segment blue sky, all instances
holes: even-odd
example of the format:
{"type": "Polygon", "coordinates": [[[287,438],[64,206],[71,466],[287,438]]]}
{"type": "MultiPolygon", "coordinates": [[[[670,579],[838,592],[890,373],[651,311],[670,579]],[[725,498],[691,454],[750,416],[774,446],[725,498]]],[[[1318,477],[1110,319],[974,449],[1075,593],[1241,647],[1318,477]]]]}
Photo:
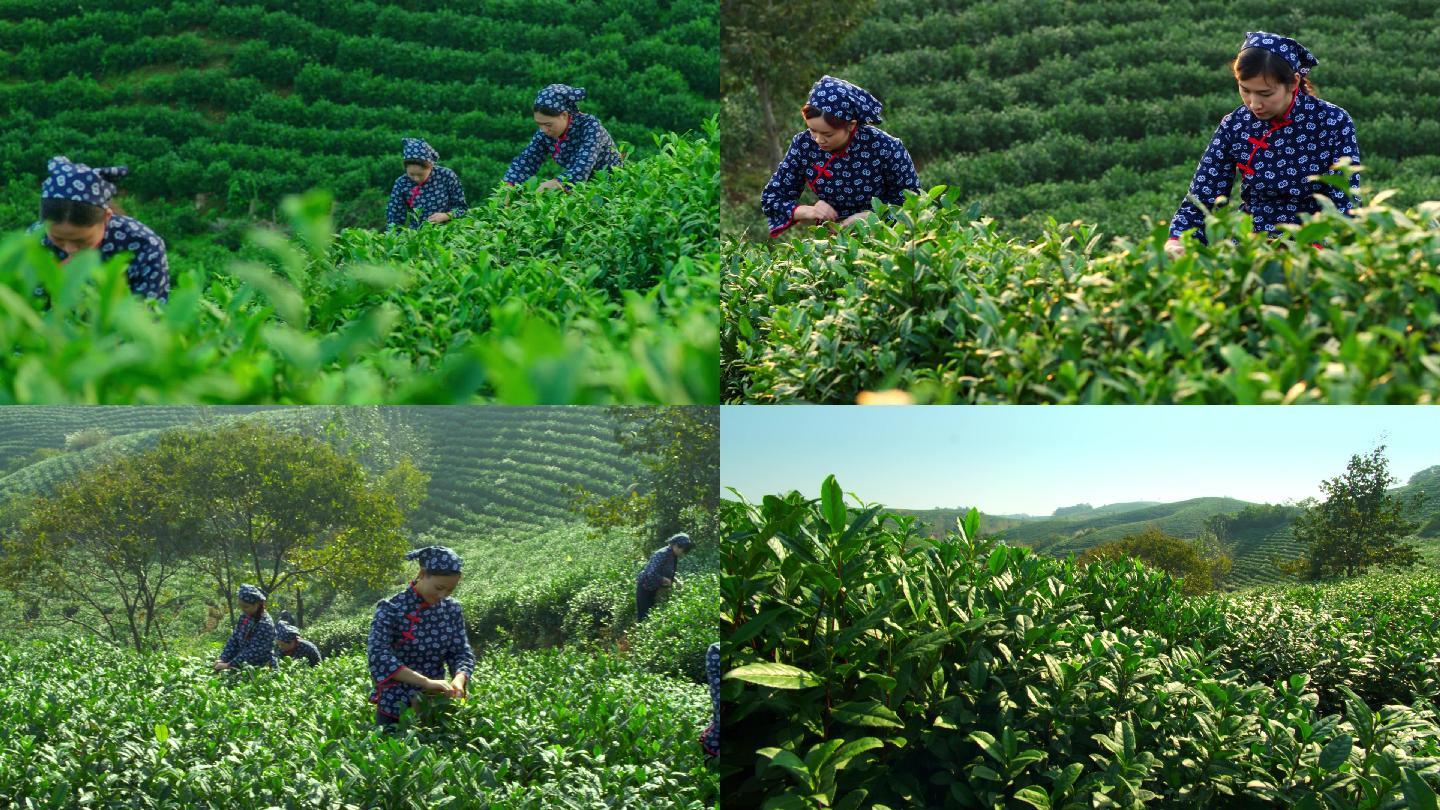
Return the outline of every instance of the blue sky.
{"type": "Polygon", "coordinates": [[[977,506],[991,514],[1050,514],[1057,507],[1087,502],[1095,506],[1124,501],[1174,501],[1203,496],[1229,496],[1253,501],[1280,502],[1319,495],[1318,482],[1341,473],[1350,456],[1385,442],[1392,473],[1403,482],[1420,469],[1440,464],[1440,408],[1420,406],[1135,406],[983,407],[735,406],[722,408],[722,489],[733,487],[749,498],[796,489],[814,497],[824,476],[833,473],[844,489],[866,500],[901,508],[977,506]]]}

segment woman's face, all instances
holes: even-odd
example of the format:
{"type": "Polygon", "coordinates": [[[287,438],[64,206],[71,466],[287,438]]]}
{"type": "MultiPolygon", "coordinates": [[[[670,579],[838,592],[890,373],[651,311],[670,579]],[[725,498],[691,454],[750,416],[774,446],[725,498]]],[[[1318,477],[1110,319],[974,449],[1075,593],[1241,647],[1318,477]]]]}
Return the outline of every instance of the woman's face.
{"type": "Polygon", "coordinates": [[[423,165],[411,164],[406,164],[405,171],[408,177],[417,184],[424,183],[430,175],[434,165],[427,163],[423,165]]]}
{"type": "Polygon", "coordinates": [[[289,641],[280,640],[276,641],[280,649],[284,652],[288,653],[294,651],[298,645],[298,639],[294,639],[289,641]]]}
{"type": "Polygon", "coordinates": [[[426,603],[434,604],[441,601],[451,595],[457,587],[462,575],[457,573],[445,575],[425,572],[416,579],[415,590],[426,603]]]}
{"type": "Polygon", "coordinates": [[[570,121],[570,113],[562,113],[556,116],[550,116],[538,111],[533,113],[535,122],[540,131],[548,137],[555,138],[561,137],[567,131],[570,121]]]}
{"type": "Polygon", "coordinates": [[[262,603],[241,601],[241,607],[243,612],[248,616],[254,617],[258,613],[261,608],[262,603]]]}
{"type": "Polygon", "coordinates": [[[1257,76],[1249,79],[1237,79],[1238,87],[1242,102],[1258,119],[1268,121],[1283,115],[1288,109],[1299,79],[1289,84],[1276,83],[1267,76],[1257,76]]]}
{"type": "Polygon", "coordinates": [[[103,239],[106,226],[110,216],[108,212],[100,221],[92,225],[85,226],[68,223],[46,222],[46,232],[51,243],[68,254],[73,255],[83,250],[98,248],[103,239]]]}
{"type": "Polygon", "coordinates": [[[846,124],[838,128],[830,126],[823,116],[804,119],[811,136],[822,151],[833,152],[843,149],[849,141],[851,134],[851,126],[846,124]]]}

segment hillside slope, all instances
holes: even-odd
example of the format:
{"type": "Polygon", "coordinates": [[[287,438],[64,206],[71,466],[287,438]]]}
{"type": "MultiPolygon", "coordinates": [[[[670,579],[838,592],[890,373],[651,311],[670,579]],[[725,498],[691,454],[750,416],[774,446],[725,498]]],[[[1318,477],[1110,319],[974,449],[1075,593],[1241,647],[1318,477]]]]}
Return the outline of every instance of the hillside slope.
{"type": "Polygon", "coordinates": [[[587,88],[584,109],[601,117],[616,139],[640,154],[653,152],[652,133],[693,131],[718,110],[718,24],[714,0],[599,2],[580,7],[551,0],[464,7],[435,2],[389,3],[256,2],[218,5],[190,0],[118,0],[101,9],[77,0],[56,3],[21,0],[0,5],[0,139],[0,167],[8,181],[32,192],[49,156],[63,153],[93,165],[129,164],[133,172],[123,186],[138,197],[223,205],[239,214],[271,212],[283,195],[323,187],[342,201],[342,224],[382,225],[384,198],[400,171],[400,138],[425,137],[463,180],[474,202],[498,185],[506,166],[532,135],[531,103],[537,90],[554,81],[587,88]]]}

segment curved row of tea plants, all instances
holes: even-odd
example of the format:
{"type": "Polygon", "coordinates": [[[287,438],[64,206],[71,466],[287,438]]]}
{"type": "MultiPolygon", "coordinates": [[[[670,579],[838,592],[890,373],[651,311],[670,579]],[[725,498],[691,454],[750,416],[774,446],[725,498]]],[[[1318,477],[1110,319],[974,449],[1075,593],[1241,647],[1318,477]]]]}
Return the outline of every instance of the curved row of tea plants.
{"type": "Polygon", "coordinates": [[[1165,255],[1163,227],[1137,243],[1117,238],[1108,248],[1089,224],[1051,225],[1032,243],[1005,236],[997,222],[955,207],[956,195],[940,186],[891,211],[898,224],[862,226],[828,238],[823,231],[768,245],[740,245],[727,256],[722,285],[722,368],[724,396],[728,402],[853,402],[862,391],[898,388],[930,402],[1231,403],[1433,403],[1440,380],[1440,202],[1404,211],[1384,205],[1384,194],[1349,218],[1330,210],[1299,226],[1285,226],[1298,244],[1325,243],[1322,251],[1252,235],[1248,218],[1232,210],[1207,221],[1211,247],[1195,247],[1177,261],[1165,255]]]}
{"type": "Polygon", "coordinates": [[[290,199],[285,206],[295,237],[257,230],[249,237],[260,260],[235,261],[213,281],[197,266],[176,272],[170,302],[158,310],[129,296],[119,259],[101,268],[95,253],[82,254],[62,269],[31,235],[14,234],[0,242],[0,347],[0,403],[426,403],[498,400],[511,403],[716,402],[718,258],[713,249],[718,158],[713,119],[703,140],[661,137],[657,156],[631,164],[568,195],[501,195],[476,204],[469,216],[449,225],[394,235],[352,230],[332,236],[329,200],[323,193],[290,199]],[[47,288],[54,306],[44,311],[31,291],[47,288]]]}
{"type": "MultiPolygon", "coordinates": [[[[1440,779],[1440,731],[1432,691],[1386,691],[1306,651],[1271,661],[1262,678],[1231,666],[1227,657],[1256,663],[1286,641],[1282,622],[1268,627],[1263,613],[1253,619],[1254,630],[1226,628],[1244,604],[1225,610],[1215,598],[1186,600],[1170,577],[1125,560],[1083,567],[979,538],[979,513],[972,511],[946,538],[930,538],[915,518],[886,513],[880,506],[848,507],[834,477],[825,480],[818,501],[794,493],[724,506],[721,586],[727,752],[721,767],[726,806],[779,808],[1020,807],[1335,807],[1430,806],[1440,779]]],[[[1385,621],[1387,604],[1421,614],[1440,594],[1440,580],[1431,574],[1390,597],[1367,602],[1332,593],[1333,608],[1354,611],[1353,625],[1385,621]]],[[[1431,630],[1402,643],[1428,659],[1427,683],[1432,683],[1440,642],[1431,630]]]]}
{"type": "Polygon", "coordinates": [[[0,644],[0,666],[7,672],[0,694],[0,804],[44,808],[143,806],[156,808],[313,806],[322,807],[462,808],[480,805],[523,808],[640,806],[692,810],[716,805],[717,781],[695,740],[710,715],[705,687],[642,673],[613,656],[566,650],[517,654],[492,652],[480,658],[465,701],[442,706],[430,722],[389,738],[374,731],[368,673],[363,655],[333,657],[314,669],[287,659],[279,672],[212,673],[206,660],[92,649],[63,644],[0,644]]]}

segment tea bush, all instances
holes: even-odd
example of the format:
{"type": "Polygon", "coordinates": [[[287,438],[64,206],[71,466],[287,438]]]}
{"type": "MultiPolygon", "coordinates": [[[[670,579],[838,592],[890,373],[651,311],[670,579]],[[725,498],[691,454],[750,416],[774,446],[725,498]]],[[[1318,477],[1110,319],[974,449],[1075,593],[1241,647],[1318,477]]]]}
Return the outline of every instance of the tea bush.
{"type": "Polygon", "coordinates": [[[1033,243],[1003,235],[997,223],[956,205],[956,195],[939,186],[891,212],[897,223],[864,225],[830,237],[812,234],[767,245],[730,244],[722,285],[722,370],[726,402],[854,402],[860,391],[901,388],[928,402],[1104,403],[1430,403],[1440,388],[1440,206],[1436,201],[1405,212],[1385,205],[1383,194],[1348,218],[1331,209],[1299,226],[1285,226],[1288,239],[1273,242],[1250,233],[1249,218],[1232,209],[1206,222],[1212,247],[1194,247],[1179,260],[1165,255],[1163,226],[1137,242],[1118,238],[1107,248],[1093,225],[1051,223],[1033,243]]]}
{"type": "Polygon", "coordinates": [[[705,687],[640,673],[614,657],[568,650],[521,654],[492,653],[479,660],[467,699],[427,710],[428,723],[409,725],[392,737],[375,732],[365,659],[355,654],[327,660],[315,669],[286,659],[281,669],[215,674],[204,660],[37,643],[0,645],[0,664],[7,674],[0,697],[0,803],[13,807],[265,808],[278,806],[432,808],[495,806],[522,808],[641,806],[690,810],[715,806],[718,798],[715,771],[705,766],[696,738],[711,714],[705,687]]]}
{"type": "Polygon", "coordinates": [[[568,195],[493,197],[453,224],[396,235],[351,230],[332,237],[329,200],[320,193],[285,203],[294,237],[256,229],[250,239],[266,261],[236,261],[214,282],[199,274],[179,273],[168,304],[160,307],[130,297],[119,258],[102,267],[95,252],[82,253],[62,269],[31,235],[13,234],[0,243],[0,362],[0,403],[423,403],[495,400],[515,403],[718,402],[716,316],[717,256],[713,253],[717,158],[713,121],[705,139],[661,138],[657,156],[625,167],[568,195]],[[39,286],[49,291],[50,309],[31,293],[39,286]]]}
{"type": "MultiPolygon", "coordinates": [[[[979,513],[972,510],[945,538],[929,538],[914,518],[887,513],[879,506],[848,507],[833,476],[813,501],[796,493],[725,505],[721,621],[727,671],[723,697],[728,706],[722,784],[727,806],[780,808],[983,807],[1335,807],[1430,806],[1440,779],[1440,733],[1434,704],[1419,691],[1377,693],[1321,667],[1319,678],[1337,706],[1325,707],[1308,671],[1266,655],[1285,634],[1227,628],[1243,603],[1224,611],[1217,596],[1186,600],[1170,577],[1125,560],[1084,567],[978,537],[979,513]],[[1228,665],[1248,654],[1270,666],[1267,683],[1228,665]]],[[[1433,600],[1438,582],[1431,576],[1393,598],[1417,612],[1433,600]]],[[[1404,641],[1433,666],[1440,647],[1433,632],[1404,641]]],[[[1352,599],[1356,626],[1389,615],[1352,599]]]]}
{"type": "Polygon", "coordinates": [[[1225,629],[1223,644],[1217,645],[1226,666],[1240,669],[1253,678],[1273,683],[1293,672],[1308,672],[1324,707],[1339,708],[1342,700],[1341,687],[1349,688],[1372,705],[1420,700],[1440,706],[1440,652],[1435,644],[1440,632],[1440,575],[1431,569],[1418,572],[1383,573],[1341,583],[1255,589],[1221,598],[1218,603],[1225,629]]]}

